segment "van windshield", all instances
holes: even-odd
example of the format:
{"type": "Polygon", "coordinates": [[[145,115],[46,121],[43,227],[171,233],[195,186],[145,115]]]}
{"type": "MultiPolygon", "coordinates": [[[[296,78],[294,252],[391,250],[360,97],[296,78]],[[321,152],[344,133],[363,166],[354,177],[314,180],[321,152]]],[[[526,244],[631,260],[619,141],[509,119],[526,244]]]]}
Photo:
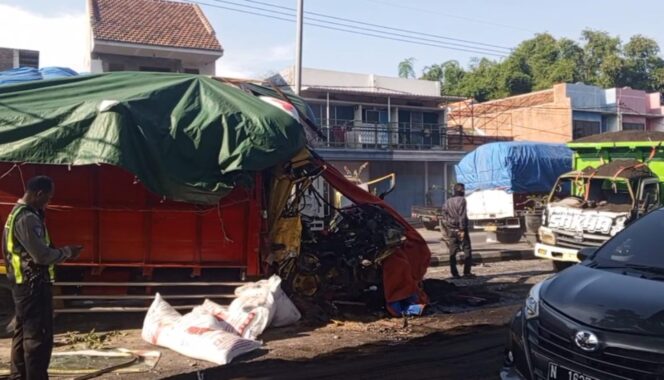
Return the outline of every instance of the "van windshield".
{"type": "Polygon", "coordinates": [[[610,240],[598,250],[595,259],[601,265],[611,266],[618,265],[630,265],[642,267],[648,267],[664,269],[664,255],[661,247],[664,247],[664,209],[659,209],[639,219],[610,240]]]}
{"type": "Polygon", "coordinates": [[[559,203],[568,207],[591,208],[596,208],[601,210],[621,212],[622,211],[629,211],[633,205],[633,197],[630,191],[630,184],[628,180],[620,178],[615,179],[599,178],[594,178],[590,179],[586,178],[562,177],[558,181],[550,197],[549,202],[553,204],[559,203]]]}

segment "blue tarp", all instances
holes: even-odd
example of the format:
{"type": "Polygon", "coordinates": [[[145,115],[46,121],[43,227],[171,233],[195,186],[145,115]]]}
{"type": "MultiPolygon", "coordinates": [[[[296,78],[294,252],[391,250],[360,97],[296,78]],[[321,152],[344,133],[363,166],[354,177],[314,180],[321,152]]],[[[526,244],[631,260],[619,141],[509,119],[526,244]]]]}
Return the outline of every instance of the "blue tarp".
{"type": "Polygon", "coordinates": [[[29,67],[22,67],[0,72],[0,85],[12,84],[38,80],[59,78],[76,76],[79,74],[72,69],[59,67],[47,67],[40,69],[29,67]]]}
{"type": "Polygon", "coordinates": [[[558,176],[572,170],[572,151],[563,144],[557,144],[526,142],[497,142],[483,145],[466,155],[455,168],[457,181],[465,184],[467,193],[477,190],[496,189],[503,189],[511,192],[526,193],[549,192],[554,185],[558,176]]]}

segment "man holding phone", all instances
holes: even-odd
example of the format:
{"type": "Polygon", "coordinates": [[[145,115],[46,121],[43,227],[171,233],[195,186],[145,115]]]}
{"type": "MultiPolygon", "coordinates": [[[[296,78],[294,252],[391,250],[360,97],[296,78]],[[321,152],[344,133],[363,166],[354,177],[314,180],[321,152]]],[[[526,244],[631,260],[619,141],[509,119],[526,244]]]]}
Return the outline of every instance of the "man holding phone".
{"type": "Polygon", "coordinates": [[[48,378],[48,371],[53,345],[53,317],[52,284],[54,280],[54,265],[78,257],[83,247],[78,245],[53,248],[44,220],[44,210],[54,195],[54,185],[51,178],[44,176],[38,176],[29,180],[26,185],[26,190],[22,198],[17,202],[6,221],[3,236],[3,252],[7,269],[7,276],[12,286],[12,293],[15,305],[15,317],[11,356],[11,370],[10,379],[40,380],[48,378]]]}

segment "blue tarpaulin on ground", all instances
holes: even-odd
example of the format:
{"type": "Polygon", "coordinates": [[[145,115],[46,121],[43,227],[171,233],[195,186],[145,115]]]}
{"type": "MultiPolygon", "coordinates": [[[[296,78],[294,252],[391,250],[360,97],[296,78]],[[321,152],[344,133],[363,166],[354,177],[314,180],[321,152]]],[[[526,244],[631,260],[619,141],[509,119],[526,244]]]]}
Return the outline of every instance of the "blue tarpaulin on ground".
{"type": "Polygon", "coordinates": [[[538,192],[549,192],[554,185],[558,176],[572,170],[572,151],[563,144],[538,143],[534,142],[497,142],[483,145],[466,155],[455,168],[457,181],[465,184],[467,194],[475,190],[502,189],[511,192],[533,193],[538,192]]]}
{"type": "Polygon", "coordinates": [[[0,85],[12,84],[38,80],[59,78],[76,76],[79,74],[72,69],[60,67],[47,67],[40,69],[29,67],[21,67],[0,72],[0,85]]]}

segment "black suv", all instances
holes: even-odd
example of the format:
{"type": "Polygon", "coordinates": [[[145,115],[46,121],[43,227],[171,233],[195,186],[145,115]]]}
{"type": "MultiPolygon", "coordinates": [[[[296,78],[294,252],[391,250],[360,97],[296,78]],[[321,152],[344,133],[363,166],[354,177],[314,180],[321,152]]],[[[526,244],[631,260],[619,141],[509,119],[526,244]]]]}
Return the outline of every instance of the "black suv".
{"type": "Polygon", "coordinates": [[[511,324],[505,357],[505,365],[500,374],[502,379],[589,380],[600,379],[664,379],[664,209],[659,209],[638,220],[597,249],[585,248],[578,254],[583,262],[533,286],[523,308],[517,312],[511,324]]]}

